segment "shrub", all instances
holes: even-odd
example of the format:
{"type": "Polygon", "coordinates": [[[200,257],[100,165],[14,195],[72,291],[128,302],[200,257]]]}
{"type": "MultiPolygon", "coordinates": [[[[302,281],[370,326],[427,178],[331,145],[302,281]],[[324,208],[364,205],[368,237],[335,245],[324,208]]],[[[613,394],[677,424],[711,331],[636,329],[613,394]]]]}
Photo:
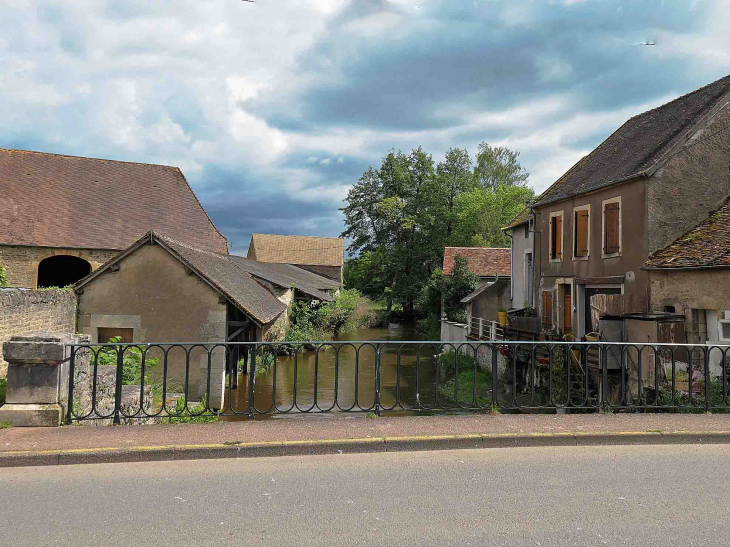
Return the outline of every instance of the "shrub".
{"type": "Polygon", "coordinates": [[[290,309],[290,325],[285,336],[285,341],[307,341],[330,340],[339,333],[359,329],[365,321],[371,321],[371,316],[360,293],[353,289],[339,291],[340,292],[333,302],[294,302],[290,309]]]}
{"type": "Polygon", "coordinates": [[[7,270],[6,268],[0,260],[0,287],[4,287],[7,286],[7,270]]]}
{"type": "MultiPolygon", "coordinates": [[[[111,365],[116,366],[118,351],[124,351],[123,364],[123,376],[122,383],[125,385],[139,385],[141,382],[142,360],[143,352],[138,346],[109,346],[99,347],[91,356],[91,363],[94,363],[95,355],[98,355],[98,365],[111,365]]],[[[159,363],[159,359],[147,357],[145,363],[145,383],[149,385],[152,381],[152,372],[159,363]]],[[[110,343],[121,343],[121,337],[114,337],[109,340],[110,343]]]]}
{"type": "MultiPolygon", "coordinates": [[[[475,362],[472,356],[460,353],[458,361],[458,390],[456,384],[455,364],[456,355],[453,350],[440,354],[439,359],[441,369],[448,379],[439,386],[440,395],[451,401],[456,402],[455,395],[455,389],[458,397],[458,402],[462,404],[472,404],[474,397],[474,372],[475,362]]],[[[490,371],[485,371],[476,366],[476,383],[477,403],[482,406],[490,406],[492,402],[491,398],[492,378],[490,371]]]]}
{"type": "Polygon", "coordinates": [[[0,377],[0,406],[4,404],[5,403],[6,395],[6,382],[7,382],[6,378],[2,377],[0,377]]]}
{"type": "Polygon", "coordinates": [[[174,408],[170,410],[170,414],[176,414],[177,416],[162,419],[162,423],[178,424],[183,423],[210,423],[219,421],[217,415],[209,415],[194,416],[193,414],[203,413],[206,409],[207,405],[205,396],[204,395],[200,403],[190,403],[186,406],[184,397],[177,399],[174,408]]]}

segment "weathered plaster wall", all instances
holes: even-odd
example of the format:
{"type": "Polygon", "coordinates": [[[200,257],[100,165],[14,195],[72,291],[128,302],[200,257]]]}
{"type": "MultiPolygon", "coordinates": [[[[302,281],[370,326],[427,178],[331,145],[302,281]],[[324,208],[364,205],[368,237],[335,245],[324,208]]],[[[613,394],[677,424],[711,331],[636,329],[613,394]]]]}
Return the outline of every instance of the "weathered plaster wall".
{"type": "Polygon", "coordinates": [[[0,289],[0,376],[5,376],[7,369],[7,365],[2,356],[2,344],[12,336],[31,332],[74,333],[76,329],[76,309],[77,303],[75,294],[71,291],[57,290],[30,291],[14,289],[0,289]]]}
{"type": "MultiPolygon", "coordinates": [[[[624,294],[635,302],[646,303],[649,282],[647,272],[640,269],[644,264],[648,255],[648,249],[644,235],[646,230],[645,199],[645,185],[642,179],[611,187],[601,191],[552,204],[539,208],[536,220],[537,258],[535,301],[542,317],[541,291],[553,288],[557,279],[587,278],[624,276],[624,294]],[[602,201],[621,197],[621,251],[619,255],[603,258],[603,224],[602,201]],[[588,260],[573,258],[573,220],[574,208],[590,204],[590,231],[588,260]],[[563,258],[558,263],[549,260],[550,213],[563,210],[563,258]]],[[[554,297],[553,305],[554,315],[562,317],[562,294],[554,297]]],[[[573,307],[577,304],[573,288],[573,307]]],[[[573,324],[577,325],[577,318],[574,314],[573,324]]]]}
{"type": "Polygon", "coordinates": [[[66,255],[82,258],[91,264],[92,272],[119,252],[110,250],[77,249],[23,246],[16,246],[0,245],[0,261],[7,267],[8,283],[12,287],[36,288],[37,284],[38,266],[43,259],[57,255],[66,255]]]}
{"type": "Polygon", "coordinates": [[[498,320],[498,310],[501,308],[506,309],[510,306],[509,293],[509,279],[504,278],[498,280],[491,286],[475,297],[471,302],[471,317],[480,317],[489,321],[494,321],[498,320]]]}
{"type": "Polygon", "coordinates": [[[512,237],[512,269],[513,289],[511,307],[520,309],[527,300],[530,305],[533,303],[528,301],[528,294],[527,285],[532,283],[532,270],[526,273],[525,256],[526,252],[533,253],[533,233],[529,231],[525,238],[525,224],[517,227],[513,232],[512,237]]]}
{"type": "MultiPolygon", "coordinates": [[[[184,266],[158,245],[145,245],[119,262],[120,270],[116,272],[105,272],[85,286],[79,298],[79,330],[97,342],[98,327],[133,328],[133,342],[221,342],[225,340],[226,318],[226,304],[219,301],[219,294],[196,275],[186,273],[184,266]]],[[[199,349],[190,352],[190,385],[197,387],[197,395],[205,394],[207,377],[207,355],[199,349]]],[[[169,380],[182,385],[185,378],[185,360],[183,351],[176,349],[169,353],[169,380]]],[[[222,351],[213,356],[213,385],[218,388],[218,380],[226,375],[219,374],[226,364],[222,351]]]]}
{"type": "Polygon", "coordinates": [[[730,310],[730,269],[712,269],[708,270],[686,271],[650,271],[651,293],[651,310],[662,311],[665,306],[674,306],[677,314],[688,314],[693,309],[715,310],[724,315],[724,310],[730,310]]]}
{"type": "Polygon", "coordinates": [[[289,307],[292,303],[294,299],[294,291],[291,289],[286,289],[274,286],[269,283],[264,283],[264,286],[278,298],[282,302],[287,306],[287,309],[271,323],[263,327],[263,341],[278,341],[283,339],[289,325],[289,307]]]}
{"type": "Polygon", "coordinates": [[[710,212],[718,208],[730,193],[730,110],[730,105],[726,104],[706,125],[690,139],[685,147],[678,152],[647,181],[647,244],[649,253],[665,246],[704,220],[710,212]]]}

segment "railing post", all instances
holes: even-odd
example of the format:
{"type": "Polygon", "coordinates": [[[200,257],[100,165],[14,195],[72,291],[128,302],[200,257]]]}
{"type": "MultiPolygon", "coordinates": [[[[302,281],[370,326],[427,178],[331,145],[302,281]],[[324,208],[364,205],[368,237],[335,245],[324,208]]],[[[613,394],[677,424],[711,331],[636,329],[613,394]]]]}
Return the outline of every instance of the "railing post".
{"type": "Polygon", "coordinates": [[[491,334],[490,339],[493,340],[497,340],[497,326],[496,328],[497,322],[493,320],[491,322],[491,334]]]}
{"type": "Polygon", "coordinates": [[[609,409],[609,404],[608,400],[609,396],[608,375],[608,371],[607,346],[600,346],[601,363],[602,379],[602,405],[605,411],[609,409]]]}
{"type": "Polygon", "coordinates": [[[483,338],[483,319],[484,318],[480,317],[478,319],[478,336],[480,340],[483,338]]]}
{"type": "Polygon", "coordinates": [[[709,412],[710,408],[710,374],[709,359],[710,355],[707,346],[703,347],[704,359],[704,370],[705,380],[704,384],[705,398],[705,412],[709,412]]]}
{"type": "Polygon", "coordinates": [[[495,343],[491,345],[492,355],[492,387],[492,406],[497,405],[497,391],[496,387],[498,368],[497,364],[498,356],[498,349],[495,343]]]}
{"type": "Polygon", "coordinates": [[[124,352],[122,345],[116,346],[117,352],[117,368],[116,375],[115,398],[113,424],[119,426],[121,422],[120,417],[122,396],[123,376],[123,356],[124,352]]]}
{"type": "Polygon", "coordinates": [[[381,416],[381,398],[380,394],[381,386],[381,351],[382,347],[379,343],[376,348],[375,361],[375,409],[374,409],[376,416],[381,416]]]}
{"type": "Polygon", "coordinates": [[[67,404],[67,413],[66,422],[69,426],[72,422],[73,416],[72,408],[73,409],[74,382],[75,372],[75,362],[77,347],[72,344],[70,353],[69,376],[69,384],[67,404]]]}
{"type": "Polygon", "coordinates": [[[249,374],[248,396],[249,408],[249,412],[248,416],[249,420],[255,420],[255,388],[256,366],[256,356],[258,348],[256,344],[252,349],[250,356],[251,364],[249,374]]]}

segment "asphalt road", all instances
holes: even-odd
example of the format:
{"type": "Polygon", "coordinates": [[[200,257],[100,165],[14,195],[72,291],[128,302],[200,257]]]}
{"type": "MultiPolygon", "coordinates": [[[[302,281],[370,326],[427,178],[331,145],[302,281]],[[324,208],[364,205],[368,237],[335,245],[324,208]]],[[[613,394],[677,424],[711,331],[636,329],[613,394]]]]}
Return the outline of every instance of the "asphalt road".
{"type": "Polygon", "coordinates": [[[730,534],[730,447],[726,445],[649,446],[497,449],[218,460],[13,468],[0,468],[0,545],[16,546],[75,545],[196,546],[211,545],[439,545],[515,545],[619,545],[654,546],[727,545],[730,534]]]}

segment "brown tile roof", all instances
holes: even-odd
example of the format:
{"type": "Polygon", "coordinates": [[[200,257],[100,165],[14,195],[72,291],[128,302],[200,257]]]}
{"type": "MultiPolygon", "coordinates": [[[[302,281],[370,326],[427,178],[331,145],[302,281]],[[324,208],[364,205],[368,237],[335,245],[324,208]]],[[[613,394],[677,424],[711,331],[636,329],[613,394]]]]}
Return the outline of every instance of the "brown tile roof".
{"type": "Polygon", "coordinates": [[[506,227],[502,228],[502,230],[506,230],[515,228],[518,226],[523,224],[529,220],[529,207],[527,207],[521,211],[506,227]]]}
{"type": "Polygon", "coordinates": [[[450,275],[454,265],[454,256],[466,256],[469,270],[481,277],[494,276],[498,276],[507,277],[511,276],[511,250],[507,248],[454,247],[446,247],[444,256],[443,271],[444,275],[450,275]]]}
{"type": "Polygon", "coordinates": [[[154,230],[199,248],[227,254],[227,241],[210,220],[180,170],[175,167],[79,157],[0,148],[0,193],[4,208],[0,217],[0,244],[101,249],[125,249],[147,232],[154,230]]]}
{"type": "Polygon", "coordinates": [[[730,198],[728,198],[720,209],[716,211],[695,228],[677,239],[665,248],[656,251],[650,255],[645,265],[648,268],[730,267],[730,198]]]}
{"type": "Polygon", "coordinates": [[[666,157],[667,153],[686,136],[686,132],[715,106],[721,98],[730,92],[730,75],[661,106],[633,117],[627,121],[594,150],[579,161],[537,199],[536,206],[578,195],[617,182],[650,174],[650,170],[666,157]]]}
{"type": "Polygon", "coordinates": [[[238,267],[229,256],[195,248],[189,245],[154,232],[150,232],[76,284],[76,290],[91,282],[113,264],[150,241],[154,241],[163,247],[201,278],[205,280],[241,310],[260,324],[268,324],[281,314],[287,306],[260,284],[247,272],[238,267]]]}
{"type": "Polygon", "coordinates": [[[333,297],[322,291],[329,290],[335,290],[341,287],[340,283],[289,264],[264,263],[229,254],[230,259],[240,268],[253,276],[267,281],[282,288],[289,288],[294,287],[299,291],[314,298],[325,301],[332,301],[333,297]]]}
{"type": "Polygon", "coordinates": [[[247,257],[262,262],[284,263],[291,264],[329,266],[343,266],[344,260],[344,238],[312,237],[308,236],[263,234],[253,233],[247,257]]]}

